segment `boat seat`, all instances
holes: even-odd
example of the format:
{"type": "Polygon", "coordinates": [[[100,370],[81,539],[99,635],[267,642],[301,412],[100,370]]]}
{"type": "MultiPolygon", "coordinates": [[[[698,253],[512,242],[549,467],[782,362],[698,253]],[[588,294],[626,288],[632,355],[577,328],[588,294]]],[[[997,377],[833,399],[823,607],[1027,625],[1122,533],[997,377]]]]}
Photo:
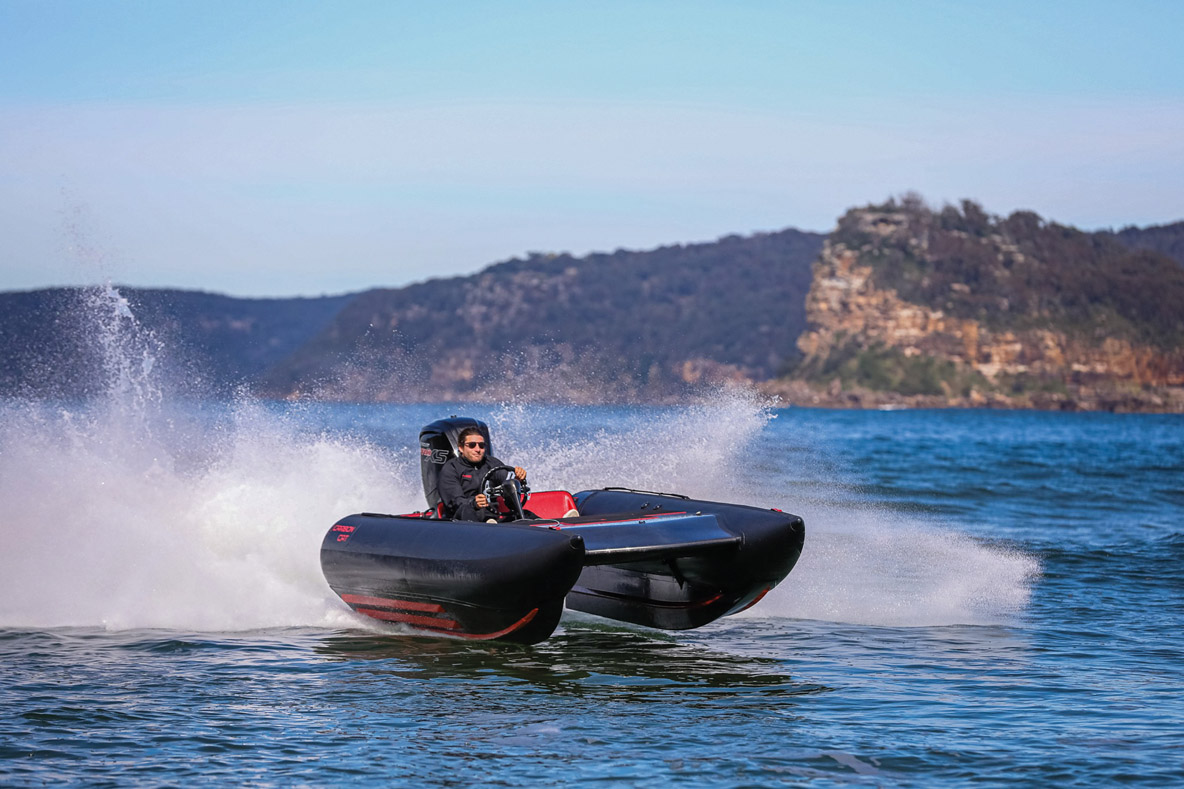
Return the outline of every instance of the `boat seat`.
{"type": "Polygon", "coordinates": [[[578,516],[578,512],[574,498],[569,492],[561,490],[547,491],[532,492],[525,505],[525,509],[542,519],[552,519],[578,516]]]}

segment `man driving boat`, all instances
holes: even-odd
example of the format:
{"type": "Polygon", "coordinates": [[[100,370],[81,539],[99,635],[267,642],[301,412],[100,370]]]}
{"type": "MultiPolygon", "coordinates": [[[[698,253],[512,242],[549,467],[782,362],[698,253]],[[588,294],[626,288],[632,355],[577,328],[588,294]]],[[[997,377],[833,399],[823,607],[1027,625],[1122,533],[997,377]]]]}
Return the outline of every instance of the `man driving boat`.
{"type": "MultiPolygon", "coordinates": [[[[483,521],[496,518],[496,513],[492,510],[490,501],[480,490],[481,481],[488,470],[505,465],[499,460],[486,454],[486,439],[477,427],[469,427],[462,430],[458,437],[459,456],[449,459],[442,467],[439,478],[439,492],[447,512],[456,520],[483,521]]],[[[526,470],[521,467],[514,467],[514,475],[520,482],[526,479],[526,470]]]]}

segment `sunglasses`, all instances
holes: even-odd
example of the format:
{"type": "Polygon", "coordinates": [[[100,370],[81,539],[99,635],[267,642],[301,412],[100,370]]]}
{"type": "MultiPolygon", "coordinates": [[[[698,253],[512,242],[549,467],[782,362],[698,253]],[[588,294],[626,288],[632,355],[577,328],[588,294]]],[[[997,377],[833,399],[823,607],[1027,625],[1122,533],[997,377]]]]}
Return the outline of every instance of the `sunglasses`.
{"type": "Polygon", "coordinates": [[[467,448],[485,448],[486,445],[485,442],[469,441],[471,442],[466,442],[464,446],[467,448]]]}

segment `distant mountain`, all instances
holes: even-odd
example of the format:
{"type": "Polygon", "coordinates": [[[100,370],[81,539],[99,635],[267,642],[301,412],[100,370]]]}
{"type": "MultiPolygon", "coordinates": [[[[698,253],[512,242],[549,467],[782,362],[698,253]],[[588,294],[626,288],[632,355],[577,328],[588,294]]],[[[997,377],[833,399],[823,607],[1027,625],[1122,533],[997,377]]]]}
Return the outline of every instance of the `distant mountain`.
{"type": "Polygon", "coordinates": [[[267,374],[265,389],[277,396],[316,390],[347,399],[429,400],[530,395],[572,400],[661,399],[708,380],[769,378],[797,357],[796,341],[805,325],[803,304],[823,235],[792,230],[743,237],[733,236],[711,243],[575,257],[536,254],[494,265],[474,275],[426,282],[395,290],[373,290],[354,299],[320,335],[267,374]]]}
{"type": "Polygon", "coordinates": [[[109,347],[122,347],[126,364],[150,355],[195,394],[223,394],[244,383],[266,397],[304,396],[357,401],[463,401],[520,397],[570,402],[665,401],[682,399],[704,385],[740,380],[799,404],[847,407],[906,406],[975,406],[1184,411],[1184,223],[1090,233],[1046,220],[1029,210],[993,217],[972,201],[936,209],[910,196],[848,211],[829,235],[792,230],[722,238],[716,242],[589,255],[535,254],[498,263],[472,275],[320,299],[242,299],[191,291],[60,289],[0,294],[0,394],[75,396],[97,392],[123,371],[112,367],[109,347]]]}
{"type": "Polygon", "coordinates": [[[1131,226],[1114,233],[1108,233],[1125,246],[1131,249],[1152,251],[1167,256],[1184,266],[1184,221],[1170,224],[1140,228],[1131,226]]]}
{"type": "Polygon", "coordinates": [[[1181,410],[1184,398],[1184,267],[1159,253],[1129,247],[1110,233],[1089,233],[1047,221],[1025,210],[1003,218],[991,216],[971,200],[936,211],[912,197],[847,212],[829,238],[817,264],[806,306],[810,327],[798,341],[804,357],[789,378],[824,389],[824,400],[866,405],[901,396],[914,397],[913,404],[1148,410],[1181,410]]]}
{"type": "Polygon", "coordinates": [[[251,383],[325,327],[355,295],[314,298],[272,299],[243,299],[195,291],[152,290],[123,287],[109,295],[96,288],[63,288],[0,293],[0,394],[70,397],[92,394],[106,386],[111,361],[109,349],[132,342],[188,378],[188,387],[208,394],[223,393],[238,385],[251,383]],[[122,295],[139,328],[134,332],[121,325],[114,312],[122,295]]]}
{"type": "Polygon", "coordinates": [[[135,289],[126,294],[137,317],[173,344],[193,352],[201,364],[215,380],[226,382],[253,382],[324,329],[358,294],[304,298],[247,299],[199,292],[135,289]]]}

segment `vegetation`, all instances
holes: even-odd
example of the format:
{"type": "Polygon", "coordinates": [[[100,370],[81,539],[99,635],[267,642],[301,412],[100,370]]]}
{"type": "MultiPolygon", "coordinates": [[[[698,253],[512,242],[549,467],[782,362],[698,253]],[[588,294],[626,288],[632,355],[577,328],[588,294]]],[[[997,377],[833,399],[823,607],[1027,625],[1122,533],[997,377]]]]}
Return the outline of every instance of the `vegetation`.
{"type": "Polygon", "coordinates": [[[1124,228],[1116,233],[1110,233],[1115,239],[1130,249],[1155,252],[1170,258],[1184,266],[1184,221],[1175,223],[1141,228],[1131,226],[1124,228]]]}
{"type": "Polygon", "coordinates": [[[670,246],[647,252],[620,251],[583,257],[538,254],[497,264],[473,276],[425,282],[400,289],[370,291],[351,303],[319,337],[270,374],[269,387],[277,394],[306,386],[307,382],[352,376],[369,379],[360,386],[377,389],[379,379],[403,397],[429,397],[444,390],[455,397],[512,379],[523,385],[541,370],[560,370],[569,386],[589,387],[609,396],[662,396],[676,391],[696,375],[687,368],[729,370],[756,379],[769,378],[796,353],[796,339],[805,328],[804,301],[824,236],[792,230],[741,238],[733,236],[708,244],[670,246]],[[386,369],[378,371],[370,361],[381,359],[386,369]]]}
{"type": "Polygon", "coordinates": [[[806,363],[797,373],[802,378],[826,383],[838,378],[844,390],[859,388],[875,391],[894,392],[903,395],[968,396],[972,390],[984,391],[990,388],[988,382],[977,372],[960,369],[953,362],[923,355],[908,356],[897,349],[878,344],[865,348],[852,339],[841,343],[822,359],[806,363]]]}
{"type": "MultiPolygon", "coordinates": [[[[940,309],[952,316],[975,319],[994,329],[1048,326],[1093,341],[1114,335],[1165,349],[1184,345],[1184,265],[1146,248],[1131,248],[1112,233],[1089,233],[1047,221],[1030,211],[1017,211],[1005,219],[989,215],[972,200],[934,212],[915,196],[846,213],[831,239],[861,253],[861,259],[875,268],[874,278],[879,287],[894,289],[903,300],[940,309]],[[868,216],[883,216],[879,224],[869,223],[868,216]]],[[[1166,233],[1142,238],[1167,239],[1176,236],[1166,233]]],[[[1127,241],[1139,240],[1128,232],[1127,241]]]]}
{"type": "MultiPolygon", "coordinates": [[[[318,333],[354,297],[350,295],[318,298],[244,299],[193,291],[151,290],[120,287],[143,332],[154,337],[164,358],[156,360],[187,380],[191,388],[211,393],[225,392],[255,380],[318,333]]],[[[59,288],[0,294],[0,389],[0,394],[71,397],[94,394],[103,388],[103,350],[92,305],[84,288],[59,288]]]]}
{"type": "MultiPolygon", "coordinates": [[[[319,390],[340,398],[407,400],[469,397],[498,391],[552,394],[562,400],[582,391],[590,399],[658,399],[680,394],[696,382],[724,378],[763,380],[788,373],[814,383],[910,395],[969,397],[972,392],[1066,394],[1065,382],[1028,375],[988,380],[943,358],[867,342],[866,338],[838,337],[828,356],[803,359],[795,346],[806,325],[805,302],[824,235],[787,230],[700,244],[590,255],[534,254],[497,264],[473,275],[322,299],[239,299],[207,293],[121,288],[141,325],[157,339],[169,362],[208,392],[223,392],[245,383],[274,396],[319,390]]],[[[1180,353],[1184,339],[1184,224],[1092,234],[1048,221],[1028,210],[997,218],[970,200],[935,210],[913,195],[845,213],[828,241],[851,248],[873,271],[873,283],[903,299],[1000,332],[1049,327],[1092,345],[1114,336],[1180,353]]],[[[89,394],[102,383],[102,351],[77,288],[0,294],[0,394],[89,394]]]]}

